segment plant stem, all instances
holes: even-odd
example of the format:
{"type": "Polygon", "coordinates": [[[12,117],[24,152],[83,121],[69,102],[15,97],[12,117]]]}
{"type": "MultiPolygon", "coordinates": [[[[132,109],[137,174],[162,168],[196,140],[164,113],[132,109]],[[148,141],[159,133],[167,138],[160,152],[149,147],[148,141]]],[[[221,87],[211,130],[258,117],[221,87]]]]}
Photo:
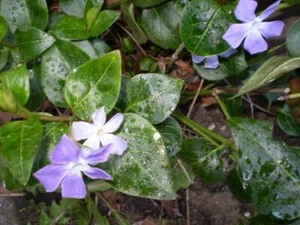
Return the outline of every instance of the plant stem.
{"type": "Polygon", "coordinates": [[[217,102],[221,108],[227,120],[230,120],[231,117],[229,113],[228,112],[227,108],[220,98],[218,94],[217,94],[214,90],[213,95],[215,98],[217,102]]]}
{"type": "MultiPolygon", "coordinates": [[[[39,118],[41,121],[54,122],[68,122],[73,120],[76,118],[73,116],[54,116],[39,114],[37,114],[39,118]]],[[[25,112],[14,115],[19,118],[23,118],[27,119],[32,113],[30,112],[26,112],[24,113],[25,112]]]]}

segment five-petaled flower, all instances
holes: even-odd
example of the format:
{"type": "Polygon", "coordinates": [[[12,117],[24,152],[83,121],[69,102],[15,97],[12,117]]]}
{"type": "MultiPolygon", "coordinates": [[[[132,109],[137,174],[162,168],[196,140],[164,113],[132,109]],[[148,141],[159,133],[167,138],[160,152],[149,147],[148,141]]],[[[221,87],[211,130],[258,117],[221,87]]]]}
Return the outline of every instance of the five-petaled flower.
{"type": "Polygon", "coordinates": [[[208,69],[215,69],[219,66],[219,62],[218,57],[219,56],[223,58],[227,58],[231,56],[233,54],[237,52],[237,50],[235,49],[231,49],[230,47],[230,49],[218,55],[202,56],[192,54],[192,59],[194,63],[198,64],[204,61],[204,67],[208,69]]]}
{"type": "Polygon", "coordinates": [[[48,193],[57,189],[61,183],[61,189],[62,197],[69,198],[84,198],[86,195],[86,187],[82,176],[82,172],[90,178],[93,179],[98,179],[113,180],[112,176],[103,170],[91,166],[107,161],[110,154],[111,145],[107,145],[97,150],[92,150],[85,147],[81,148],[67,136],[63,135],[60,141],[52,153],[50,157],[52,163],[44,167],[33,174],[43,185],[48,193]]]}
{"type": "Polygon", "coordinates": [[[236,18],[245,23],[237,24],[232,24],[222,38],[227,41],[229,45],[233,48],[237,48],[242,42],[245,38],[244,47],[250,54],[254,54],[262,52],[268,49],[268,45],[264,38],[269,38],[279,36],[283,29],[284,25],[283,21],[262,22],[267,18],[274,13],[280,3],[281,0],[277,1],[271,5],[265,10],[256,18],[255,11],[257,7],[257,2],[253,0],[240,0],[235,10],[235,14],[236,18]]]}
{"type": "Polygon", "coordinates": [[[87,140],[82,144],[92,149],[98,149],[100,146],[100,142],[104,146],[110,144],[112,145],[110,149],[111,149],[111,154],[115,154],[122,155],[126,149],[127,145],[126,141],[119,137],[111,133],[116,131],[121,125],[124,119],[124,114],[118,113],[114,116],[106,123],[106,115],[104,107],[103,107],[98,110],[92,114],[93,123],[90,123],[82,121],[77,122],[73,122],[72,127],[72,132],[74,137],[76,141],[83,140],[87,140]]]}

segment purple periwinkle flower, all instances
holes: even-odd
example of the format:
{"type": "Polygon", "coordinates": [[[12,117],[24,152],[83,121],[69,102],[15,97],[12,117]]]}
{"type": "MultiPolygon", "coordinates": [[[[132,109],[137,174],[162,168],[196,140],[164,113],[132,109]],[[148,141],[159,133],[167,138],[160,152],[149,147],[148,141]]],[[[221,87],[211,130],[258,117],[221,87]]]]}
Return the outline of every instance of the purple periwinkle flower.
{"type": "Polygon", "coordinates": [[[218,55],[203,56],[200,56],[192,54],[192,59],[194,63],[199,64],[204,61],[204,67],[208,69],[216,69],[219,65],[219,63],[218,56],[225,58],[227,58],[231,56],[233,54],[237,52],[237,50],[235,49],[230,49],[218,55]]]}
{"type": "Polygon", "coordinates": [[[110,149],[111,149],[111,154],[115,154],[122,155],[127,148],[127,144],[125,140],[111,133],[116,131],[121,125],[124,119],[124,114],[118,113],[114,116],[106,123],[106,115],[104,107],[102,108],[93,113],[92,116],[93,123],[90,123],[81,121],[77,122],[73,122],[72,127],[72,131],[73,135],[76,140],[87,140],[82,144],[92,149],[98,149],[100,146],[100,142],[104,146],[110,144],[112,145],[110,149]]]}
{"type": "Polygon", "coordinates": [[[245,38],[244,47],[250,54],[254,54],[262,52],[268,49],[268,45],[264,38],[268,39],[274,37],[279,36],[282,32],[284,26],[284,22],[280,21],[262,22],[267,18],[273,13],[274,13],[281,1],[282,0],[277,1],[271,5],[258,16],[256,18],[255,11],[257,7],[257,2],[253,0],[240,0],[235,10],[235,14],[236,18],[245,23],[236,24],[232,24],[222,38],[227,41],[229,45],[233,48],[237,48],[242,42],[245,38]]]}
{"type": "Polygon", "coordinates": [[[63,135],[60,141],[52,153],[50,157],[52,163],[44,167],[33,174],[43,185],[47,192],[55,191],[61,183],[61,189],[62,197],[67,198],[84,198],[86,195],[86,187],[82,176],[82,172],[90,178],[93,179],[98,179],[113,180],[112,176],[103,170],[91,166],[107,161],[110,154],[110,145],[105,146],[97,150],[92,150],[85,147],[81,148],[70,139],[67,135],[63,135]]]}

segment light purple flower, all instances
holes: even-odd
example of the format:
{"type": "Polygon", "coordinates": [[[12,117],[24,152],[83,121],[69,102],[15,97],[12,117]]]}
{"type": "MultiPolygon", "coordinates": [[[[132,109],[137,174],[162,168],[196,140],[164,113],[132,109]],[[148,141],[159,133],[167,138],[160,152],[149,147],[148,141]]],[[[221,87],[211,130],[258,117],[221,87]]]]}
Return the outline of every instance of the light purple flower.
{"type": "Polygon", "coordinates": [[[208,69],[216,69],[219,65],[219,63],[218,56],[225,58],[227,58],[233,54],[237,52],[237,50],[235,49],[230,49],[218,55],[203,56],[200,56],[192,54],[192,59],[194,63],[199,64],[204,61],[204,67],[208,69]]]}
{"type": "Polygon", "coordinates": [[[253,0],[240,0],[235,10],[235,14],[236,18],[245,23],[236,24],[232,24],[222,38],[227,41],[229,45],[233,48],[237,48],[242,42],[245,38],[244,47],[250,54],[254,54],[262,52],[268,49],[268,45],[264,38],[269,38],[279,36],[282,32],[284,25],[283,21],[262,22],[273,13],[274,13],[281,1],[282,0],[277,1],[271,5],[265,10],[256,18],[255,11],[257,7],[257,2],[253,0]]]}
{"type": "Polygon", "coordinates": [[[107,161],[110,154],[110,145],[101,148],[97,150],[92,150],[85,147],[81,148],[76,144],[67,136],[63,135],[60,141],[52,153],[50,157],[52,163],[44,167],[33,174],[43,185],[48,193],[56,190],[61,183],[61,189],[62,197],[69,198],[84,198],[86,195],[86,188],[81,171],[90,178],[93,179],[98,179],[113,180],[112,176],[103,170],[89,166],[107,161]]]}
{"type": "Polygon", "coordinates": [[[118,113],[114,116],[106,123],[106,114],[103,106],[102,108],[93,113],[92,116],[93,123],[83,122],[84,121],[77,122],[73,122],[72,127],[72,131],[73,135],[76,140],[87,140],[82,144],[92,149],[98,149],[100,146],[100,142],[104,146],[110,144],[112,145],[110,149],[111,149],[111,154],[115,154],[122,155],[127,148],[127,144],[125,140],[111,133],[116,131],[121,125],[124,119],[124,114],[118,113]]]}

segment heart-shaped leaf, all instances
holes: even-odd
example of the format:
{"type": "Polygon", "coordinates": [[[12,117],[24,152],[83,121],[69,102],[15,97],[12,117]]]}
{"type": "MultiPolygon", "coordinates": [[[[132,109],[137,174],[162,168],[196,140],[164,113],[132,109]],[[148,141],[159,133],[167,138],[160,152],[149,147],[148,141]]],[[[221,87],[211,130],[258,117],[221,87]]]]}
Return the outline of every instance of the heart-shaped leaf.
{"type": "Polygon", "coordinates": [[[31,116],[28,120],[24,121],[16,121],[10,122],[4,125],[0,128],[1,154],[5,161],[6,165],[12,174],[21,184],[26,185],[31,175],[32,166],[38,150],[42,135],[42,126],[37,116],[31,116]]]}
{"type": "Polygon", "coordinates": [[[65,96],[69,105],[78,117],[82,119],[89,120],[91,115],[95,110],[104,106],[108,113],[114,106],[117,101],[120,90],[121,82],[121,57],[119,51],[113,51],[98,58],[87,62],[78,68],[72,74],[68,76],[65,88],[65,96]]]}
{"type": "Polygon", "coordinates": [[[56,105],[64,107],[68,106],[65,99],[64,94],[64,88],[67,77],[69,73],[74,71],[78,67],[89,60],[91,59],[86,53],[70,41],[62,40],[57,40],[56,42],[48,51],[43,54],[41,70],[42,70],[42,85],[46,94],[50,101],[56,105]]]}
{"type": "Polygon", "coordinates": [[[0,0],[0,14],[6,18],[10,30],[13,34],[17,28],[26,25],[30,25],[40,29],[44,30],[47,24],[48,20],[48,9],[46,0],[21,0],[23,1],[17,0],[0,0]]]}
{"type": "Polygon", "coordinates": [[[202,56],[215,55],[219,54],[226,51],[230,49],[230,47],[222,38],[222,37],[227,29],[234,21],[232,14],[234,10],[234,3],[220,4],[219,1],[211,0],[204,1],[191,1],[184,9],[182,19],[180,26],[182,40],[188,50],[194,54],[202,56]]]}
{"type": "Polygon", "coordinates": [[[158,123],[162,121],[168,117],[175,109],[179,101],[180,96],[183,82],[182,80],[176,79],[159,74],[151,73],[147,74],[140,74],[133,77],[128,83],[126,88],[127,90],[127,97],[129,104],[126,111],[130,110],[148,119],[152,123],[158,123]]]}
{"type": "Polygon", "coordinates": [[[239,150],[238,170],[242,180],[242,184],[249,198],[254,204],[263,214],[277,219],[286,220],[293,220],[300,217],[300,187],[299,183],[300,175],[300,149],[294,149],[288,146],[281,141],[274,140],[272,136],[272,124],[267,121],[261,121],[254,119],[234,118],[228,121],[233,134],[233,138],[239,150]]]}
{"type": "Polygon", "coordinates": [[[166,150],[160,134],[147,120],[135,114],[130,113],[126,113],[124,122],[118,134],[121,137],[127,142],[128,148],[122,157],[116,156],[111,158],[108,163],[110,164],[110,172],[114,178],[112,184],[118,191],[136,196],[164,200],[173,199],[177,196],[173,189],[173,185],[171,171],[166,150]]]}

